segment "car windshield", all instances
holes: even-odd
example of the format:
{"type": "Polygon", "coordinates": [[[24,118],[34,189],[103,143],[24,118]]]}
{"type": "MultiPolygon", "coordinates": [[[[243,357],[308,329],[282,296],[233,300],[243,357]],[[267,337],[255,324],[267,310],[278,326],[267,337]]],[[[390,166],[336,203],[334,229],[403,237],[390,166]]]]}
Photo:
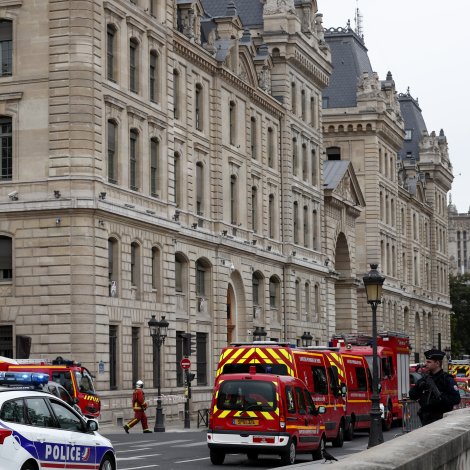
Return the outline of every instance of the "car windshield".
{"type": "Polygon", "coordinates": [[[94,396],[95,392],[93,385],[93,381],[89,373],[85,370],[81,371],[83,372],[76,371],[75,374],[76,381],[78,385],[79,391],[82,393],[93,394],[94,396]]]}
{"type": "Polygon", "coordinates": [[[271,382],[252,380],[227,380],[221,383],[217,398],[217,407],[222,410],[257,411],[274,411],[277,407],[275,385],[271,382]]]}

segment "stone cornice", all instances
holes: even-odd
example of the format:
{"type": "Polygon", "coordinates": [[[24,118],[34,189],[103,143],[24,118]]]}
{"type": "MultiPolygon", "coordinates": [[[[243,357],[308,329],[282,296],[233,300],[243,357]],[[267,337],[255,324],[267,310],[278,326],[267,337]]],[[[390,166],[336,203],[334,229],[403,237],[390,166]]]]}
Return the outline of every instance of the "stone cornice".
{"type": "Polygon", "coordinates": [[[22,99],[23,93],[24,92],[11,92],[9,93],[0,93],[0,101],[18,101],[22,99]]]}
{"type": "Polygon", "coordinates": [[[20,7],[23,5],[23,1],[21,0],[0,0],[0,8],[5,7],[20,7]]]}
{"type": "Polygon", "coordinates": [[[113,106],[121,111],[125,108],[126,108],[126,103],[110,95],[104,95],[103,100],[104,98],[105,103],[107,103],[113,106]]]}
{"type": "Polygon", "coordinates": [[[106,10],[113,14],[122,20],[126,17],[126,13],[123,11],[119,9],[110,2],[104,0],[103,5],[105,12],[106,10]]]}
{"type": "Polygon", "coordinates": [[[126,108],[128,113],[129,114],[133,115],[142,120],[146,120],[148,118],[148,114],[144,112],[133,106],[129,105],[128,104],[126,108]]]}
{"type": "Polygon", "coordinates": [[[164,121],[154,116],[148,115],[147,119],[149,123],[150,124],[155,126],[163,130],[167,128],[167,122],[164,121]]]}

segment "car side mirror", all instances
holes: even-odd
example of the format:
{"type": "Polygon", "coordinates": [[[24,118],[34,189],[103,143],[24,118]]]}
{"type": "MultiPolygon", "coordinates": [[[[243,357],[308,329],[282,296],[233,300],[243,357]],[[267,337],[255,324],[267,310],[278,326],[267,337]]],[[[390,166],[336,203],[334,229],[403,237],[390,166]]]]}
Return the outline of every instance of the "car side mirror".
{"type": "Polygon", "coordinates": [[[344,398],[346,396],[347,392],[347,388],[345,384],[343,382],[341,385],[341,394],[344,398]]]}
{"type": "Polygon", "coordinates": [[[89,432],[94,432],[98,430],[99,426],[97,421],[93,419],[89,419],[86,423],[86,430],[89,432]]]}
{"type": "Polygon", "coordinates": [[[320,406],[318,407],[317,408],[317,414],[325,414],[326,412],[326,407],[324,406],[320,406]]]}
{"type": "Polygon", "coordinates": [[[75,396],[72,400],[72,401],[74,404],[78,404],[79,403],[79,399],[76,397],[75,396]]]}

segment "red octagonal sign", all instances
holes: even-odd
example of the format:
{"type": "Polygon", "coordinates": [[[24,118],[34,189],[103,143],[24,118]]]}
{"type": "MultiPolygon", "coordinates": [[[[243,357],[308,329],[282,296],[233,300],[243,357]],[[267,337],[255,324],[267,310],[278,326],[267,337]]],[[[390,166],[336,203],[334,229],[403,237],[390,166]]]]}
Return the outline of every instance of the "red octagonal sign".
{"type": "Polygon", "coordinates": [[[191,362],[189,358],[182,358],[180,362],[181,368],[184,370],[189,369],[191,365],[191,362]]]}

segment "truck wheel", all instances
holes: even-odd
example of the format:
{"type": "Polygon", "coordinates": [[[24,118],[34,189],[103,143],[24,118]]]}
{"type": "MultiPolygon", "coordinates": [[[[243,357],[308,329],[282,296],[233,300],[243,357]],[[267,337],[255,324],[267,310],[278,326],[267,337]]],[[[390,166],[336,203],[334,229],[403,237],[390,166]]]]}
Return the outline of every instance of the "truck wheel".
{"type": "Polygon", "coordinates": [[[393,416],[391,404],[389,403],[387,407],[387,413],[384,419],[382,419],[382,427],[383,431],[388,431],[391,429],[393,422],[393,416]]]}
{"type": "Polygon", "coordinates": [[[210,450],[210,459],[213,465],[222,465],[224,461],[225,457],[225,453],[219,450],[211,449],[210,450]]]}
{"type": "Polygon", "coordinates": [[[281,455],[281,464],[285,466],[294,464],[296,459],[296,446],[294,440],[291,440],[288,445],[288,446],[287,450],[283,453],[281,455]]]}
{"type": "Polygon", "coordinates": [[[343,447],[344,441],[344,424],[345,423],[341,422],[338,429],[337,435],[332,441],[333,448],[334,447],[343,447]]]}
{"type": "Polygon", "coordinates": [[[319,460],[323,458],[323,453],[326,447],[326,439],[324,435],[322,435],[319,447],[318,448],[316,451],[312,452],[312,456],[313,460],[319,460]]]}
{"type": "Polygon", "coordinates": [[[111,457],[107,456],[102,460],[102,461],[99,468],[101,469],[99,470],[114,470],[114,466],[112,462],[111,457]]]}
{"type": "Polygon", "coordinates": [[[353,421],[350,420],[344,433],[344,439],[347,441],[352,441],[354,438],[354,425],[353,421]]]}

